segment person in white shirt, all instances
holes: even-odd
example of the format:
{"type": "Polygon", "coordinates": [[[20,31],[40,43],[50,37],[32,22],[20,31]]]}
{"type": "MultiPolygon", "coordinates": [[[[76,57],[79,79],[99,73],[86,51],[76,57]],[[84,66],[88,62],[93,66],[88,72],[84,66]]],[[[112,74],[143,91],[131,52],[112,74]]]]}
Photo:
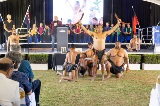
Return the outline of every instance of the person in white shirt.
{"type": "Polygon", "coordinates": [[[10,79],[9,79],[12,74],[13,69],[14,65],[10,59],[6,58],[1,58],[0,61],[0,86],[1,84],[0,91],[0,106],[20,106],[20,98],[19,87],[19,83],[10,79]]]}

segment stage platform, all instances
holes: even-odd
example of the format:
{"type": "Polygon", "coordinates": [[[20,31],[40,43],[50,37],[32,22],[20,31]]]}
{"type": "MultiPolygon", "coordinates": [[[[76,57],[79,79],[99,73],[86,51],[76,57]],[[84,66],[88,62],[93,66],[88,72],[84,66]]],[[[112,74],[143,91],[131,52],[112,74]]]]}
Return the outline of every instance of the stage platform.
{"type": "MultiPolygon", "coordinates": [[[[28,48],[22,48],[22,54],[52,54],[59,53],[61,52],[57,52],[56,48],[53,53],[51,50],[51,48],[43,49],[45,48],[37,48],[33,49],[35,48],[29,49],[29,50],[28,52],[28,48]]],[[[148,49],[141,49],[141,50],[137,52],[133,51],[135,52],[129,52],[128,50],[128,54],[160,54],[160,53],[154,53],[154,50],[148,49]]],[[[6,50],[2,50],[1,48],[0,53],[1,54],[5,54],[8,52],[6,50]]],[[[84,51],[88,48],[82,48],[82,51],[84,51]]],[[[106,49],[106,52],[110,50],[111,49],[106,49]]]]}
{"type": "MultiPolygon", "coordinates": [[[[52,43],[20,43],[21,47],[24,48],[51,48],[52,47],[52,43]]],[[[71,44],[75,44],[76,48],[88,48],[88,43],[68,43],[68,47],[70,47],[71,44]]],[[[151,45],[152,47],[152,43],[141,43],[141,49],[146,49],[150,47],[151,45]]],[[[116,43],[107,43],[105,44],[106,48],[113,48],[115,44],[116,43]]],[[[126,45],[130,43],[121,43],[122,47],[125,48],[126,48],[126,45]]],[[[55,49],[57,47],[57,43],[53,43],[55,44],[55,49]]]]}
{"type": "MultiPolygon", "coordinates": [[[[59,53],[58,51],[57,53],[56,44],[55,42],[55,49],[53,53],[51,47],[52,44],[50,43],[28,43],[30,44],[26,43],[20,43],[20,44],[22,48],[22,54],[43,54],[41,53],[46,54],[50,54],[59,53]],[[28,49],[29,47],[29,51],[28,49]]],[[[151,43],[142,43],[141,46],[141,50],[137,52],[128,52],[128,54],[160,54],[160,53],[154,53],[154,48],[151,43]]],[[[85,51],[87,49],[87,45],[88,43],[72,43],[74,44],[75,44],[76,48],[82,48],[82,51],[85,51]]],[[[114,47],[114,43],[106,43],[106,52],[110,50],[110,49],[114,47]]],[[[6,50],[2,49],[0,49],[0,54],[6,54],[7,52],[6,50]]],[[[126,45],[127,44],[129,43],[123,43],[121,44],[123,48],[127,50],[126,45]]],[[[73,44],[71,43],[68,43],[68,47],[70,47],[70,44],[73,44]]]]}

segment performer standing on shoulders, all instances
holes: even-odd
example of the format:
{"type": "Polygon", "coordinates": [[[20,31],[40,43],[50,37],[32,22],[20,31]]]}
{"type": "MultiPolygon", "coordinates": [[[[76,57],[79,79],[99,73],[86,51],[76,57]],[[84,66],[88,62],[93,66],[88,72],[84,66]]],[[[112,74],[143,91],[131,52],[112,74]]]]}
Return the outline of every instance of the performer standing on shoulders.
{"type": "Polygon", "coordinates": [[[107,36],[114,32],[119,25],[120,25],[121,21],[121,19],[116,20],[118,21],[117,23],[111,30],[103,32],[101,31],[103,30],[101,25],[98,25],[97,30],[97,32],[92,32],[88,30],[82,25],[81,21],[79,21],[79,23],[84,31],[89,34],[89,35],[93,37],[93,48],[95,49],[95,53],[98,57],[99,61],[101,65],[102,76],[102,80],[104,80],[104,61],[103,56],[105,52],[105,44],[106,36],[107,36]]]}
{"type": "Polygon", "coordinates": [[[54,16],[54,21],[51,22],[50,26],[51,30],[52,44],[52,53],[54,50],[54,43],[56,40],[56,32],[57,26],[62,26],[62,22],[58,20],[58,17],[56,16],[54,16]]]}
{"type": "Polygon", "coordinates": [[[5,36],[7,42],[9,36],[12,35],[12,29],[15,29],[15,22],[11,20],[11,15],[9,13],[7,16],[7,20],[5,21],[4,22],[5,36]]]}

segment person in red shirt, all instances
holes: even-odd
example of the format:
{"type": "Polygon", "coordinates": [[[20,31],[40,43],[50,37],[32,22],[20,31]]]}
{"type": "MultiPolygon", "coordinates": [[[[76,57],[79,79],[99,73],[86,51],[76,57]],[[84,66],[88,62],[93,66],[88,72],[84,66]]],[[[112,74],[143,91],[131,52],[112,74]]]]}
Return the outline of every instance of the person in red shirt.
{"type": "Polygon", "coordinates": [[[40,23],[40,27],[38,28],[38,32],[39,36],[38,34],[38,40],[39,42],[43,42],[43,40],[42,35],[43,37],[44,28],[42,23],[40,23]]]}
{"type": "Polygon", "coordinates": [[[81,29],[79,25],[80,24],[76,24],[74,31],[75,35],[74,36],[74,43],[78,43],[76,42],[80,43],[81,37],[81,29]]]}
{"type": "Polygon", "coordinates": [[[62,22],[58,20],[58,17],[56,16],[54,16],[54,21],[51,22],[50,26],[51,30],[52,44],[52,53],[54,50],[54,43],[56,40],[56,27],[58,26],[62,26],[62,22]]]}

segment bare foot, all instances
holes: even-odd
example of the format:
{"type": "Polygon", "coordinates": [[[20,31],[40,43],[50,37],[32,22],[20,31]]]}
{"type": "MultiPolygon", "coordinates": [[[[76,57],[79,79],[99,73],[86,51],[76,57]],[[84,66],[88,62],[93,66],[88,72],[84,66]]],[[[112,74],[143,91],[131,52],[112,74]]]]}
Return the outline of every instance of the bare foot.
{"type": "Polygon", "coordinates": [[[63,74],[57,71],[57,75],[58,75],[62,76],[63,74]]]}
{"type": "Polygon", "coordinates": [[[103,82],[105,79],[103,75],[102,80],[103,82]]]}
{"type": "Polygon", "coordinates": [[[110,78],[111,76],[112,75],[107,75],[106,79],[110,78]]]}
{"type": "Polygon", "coordinates": [[[95,79],[96,78],[92,77],[91,81],[94,81],[95,79]]]}
{"type": "Polygon", "coordinates": [[[63,80],[63,77],[59,80],[60,84],[63,80]]]}

